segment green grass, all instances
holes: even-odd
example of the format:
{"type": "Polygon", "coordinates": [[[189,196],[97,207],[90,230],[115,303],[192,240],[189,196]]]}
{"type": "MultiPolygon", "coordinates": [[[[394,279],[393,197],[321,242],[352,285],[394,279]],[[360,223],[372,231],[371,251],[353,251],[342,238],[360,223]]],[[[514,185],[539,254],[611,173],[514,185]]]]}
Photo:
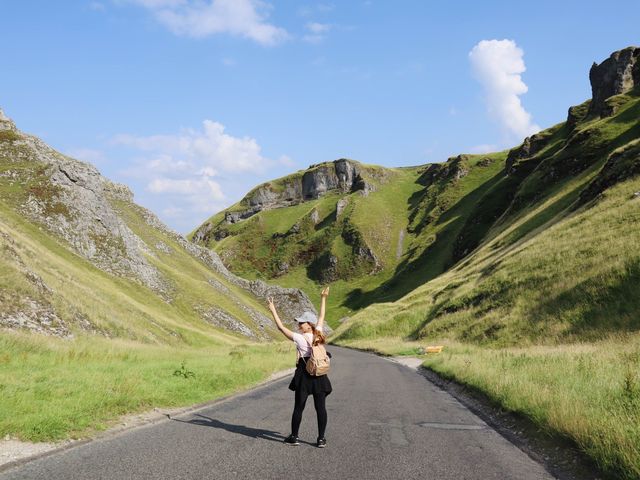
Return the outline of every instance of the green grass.
{"type": "MultiPolygon", "coordinates": [[[[554,209],[558,199],[566,196],[566,191],[559,191],[534,208],[459,265],[417,289],[397,302],[373,305],[358,314],[336,332],[338,341],[383,337],[392,332],[397,336],[409,338],[447,337],[473,343],[499,346],[544,343],[548,344],[601,338],[618,331],[634,331],[640,328],[637,313],[640,309],[640,284],[637,280],[640,261],[640,213],[633,193],[640,190],[640,179],[635,178],[606,191],[598,203],[575,212],[556,212],[559,217],[551,225],[515,234],[548,208],[554,209]],[[397,318],[402,318],[398,325],[390,327],[397,318]]],[[[581,180],[567,183],[567,191],[572,191],[581,180]]]]}
{"type": "Polygon", "coordinates": [[[89,436],[114,424],[121,415],[146,411],[156,407],[179,407],[207,401],[244,389],[293,364],[294,354],[291,345],[282,343],[262,344],[245,344],[233,346],[212,346],[205,348],[160,346],[96,337],[80,337],[72,342],[18,333],[2,332],[0,338],[0,436],[8,435],[26,441],[51,441],[89,436]],[[187,371],[193,372],[194,376],[185,377],[173,374],[184,364],[187,371]]]}
{"type": "Polygon", "coordinates": [[[589,344],[577,344],[552,347],[536,347],[493,350],[458,344],[447,346],[443,354],[427,357],[424,364],[443,376],[471,386],[484,393],[497,404],[506,409],[523,414],[545,430],[570,438],[604,470],[621,478],[632,479],[640,477],[640,337],[617,339],[589,344]]]}
{"type": "Polygon", "coordinates": [[[397,301],[369,306],[336,330],[332,340],[335,344],[395,354],[415,354],[420,346],[445,343],[445,354],[425,358],[427,367],[481,391],[501,407],[525,414],[544,429],[570,438],[601,467],[618,478],[638,478],[640,470],[640,319],[640,201],[633,193],[640,191],[640,177],[629,179],[605,190],[597,201],[573,209],[579,190],[591,181],[595,172],[588,170],[550,191],[550,195],[516,217],[508,227],[495,228],[492,238],[456,266],[397,301]]]}

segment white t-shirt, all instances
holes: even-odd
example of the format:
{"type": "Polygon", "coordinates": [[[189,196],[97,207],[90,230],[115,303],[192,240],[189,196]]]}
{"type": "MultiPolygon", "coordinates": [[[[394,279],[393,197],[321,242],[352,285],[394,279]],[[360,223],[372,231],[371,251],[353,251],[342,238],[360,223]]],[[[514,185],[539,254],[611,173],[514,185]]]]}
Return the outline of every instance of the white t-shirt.
{"type": "Polygon", "coordinates": [[[310,332],[303,334],[295,332],[293,334],[293,341],[296,345],[298,353],[301,357],[310,357],[311,353],[311,347],[310,345],[313,341],[313,333],[310,332]],[[307,337],[308,341],[304,338],[307,337]]]}

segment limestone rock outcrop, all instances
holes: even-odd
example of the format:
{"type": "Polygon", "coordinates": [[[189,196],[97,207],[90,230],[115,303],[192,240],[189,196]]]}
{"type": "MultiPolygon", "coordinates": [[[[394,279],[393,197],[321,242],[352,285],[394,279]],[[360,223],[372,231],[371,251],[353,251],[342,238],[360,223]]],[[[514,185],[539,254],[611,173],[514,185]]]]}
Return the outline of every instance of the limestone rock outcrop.
{"type": "MultiPolygon", "coordinates": [[[[17,208],[29,221],[40,225],[66,243],[70,249],[101,270],[113,275],[133,280],[147,287],[167,303],[173,302],[174,288],[153,263],[159,252],[171,253],[171,248],[163,242],[157,241],[148,244],[129,227],[119,207],[124,201],[128,208],[139,212],[148,226],[174,241],[188,253],[210,268],[212,277],[217,274],[262,301],[268,296],[276,298],[283,318],[289,320],[306,310],[316,311],[308,298],[301,290],[268,285],[260,281],[248,281],[229,272],[216,253],[196,245],[167,227],[151,212],[133,203],[133,193],[124,185],[114,183],[102,176],[94,166],[74,159],[57,152],[36,137],[20,132],[9,118],[0,109],[0,157],[16,163],[29,164],[28,183],[23,179],[25,198],[17,208]]],[[[53,310],[44,312],[49,307],[25,301],[25,308],[9,318],[0,318],[0,325],[46,332],[64,337],[68,332],[53,310]]],[[[204,321],[258,339],[269,337],[266,332],[251,329],[223,309],[208,309],[200,311],[194,306],[204,321]]],[[[257,326],[274,328],[272,320],[255,308],[247,304],[213,277],[210,282],[211,286],[227,295],[257,326]]],[[[10,169],[0,177],[0,181],[16,182],[14,171],[10,169]]]]}
{"type": "MultiPolygon", "coordinates": [[[[348,159],[341,159],[331,162],[312,165],[300,175],[294,175],[281,181],[277,186],[271,183],[262,184],[247,194],[241,202],[246,208],[242,210],[230,211],[225,212],[224,222],[228,224],[234,224],[250,217],[261,211],[288,206],[296,205],[305,201],[316,199],[331,191],[346,193],[361,191],[366,194],[373,190],[373,186],[365,181],[361,174],[361,167],[359,163],[348,159]]],[[[205,223],[194,233],[193,240],[199,243],[209,238],[208,235],[213,227],[205,223]]]]}
{"type": "Polygon", "coordinates": [[[521,160],[533,157],[544,148],[547,143],[548,139],[540,134],[536,134],[526,137],[521,145],[510,150],[505,163],[505,172],[508,174],[512,174],[516,173],[517,163],[521,160]]]}
{"type": "Polygon", "coordinates": [[[591,115],[610,116],[615,113],[615,108],[606,104],[606,100],[612,96],[628,92],[640,84],[640,47],[631,46],[615,52],[600,64],[594,63],[590,70],[589,77],[592,89],[592,100],[589,111],[591,115]]]}
{"type": "Polygon", "coordinates": [[[457,181],[466,176],[469,171],[468,163],[469,157],[466,155],[462,154],[455,157],[450,157],[445,163],[438,163],[428,164],[421,176],[419,180],[420,184],[427,186],[435,182],[444,180],[451,181],[457,181]]]}

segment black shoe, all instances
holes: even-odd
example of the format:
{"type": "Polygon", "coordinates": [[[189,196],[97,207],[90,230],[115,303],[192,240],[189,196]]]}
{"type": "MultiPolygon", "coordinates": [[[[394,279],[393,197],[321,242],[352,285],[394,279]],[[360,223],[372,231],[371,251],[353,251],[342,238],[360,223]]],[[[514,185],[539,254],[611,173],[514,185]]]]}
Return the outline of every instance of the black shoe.
{"type": "Polygon", "coordinates": [[[297,436],[294,436],[293,434],[289,436],[284,440],[284,441],[285,444],[295,446],[301,445],[300,444],[297,436]]]}
{"type": "Polygon", "coordinates": [[[317,447],[320,448],[325,448],[326,446],[326,439],[324,438],[318,438],[317,443],[317,447]]]}

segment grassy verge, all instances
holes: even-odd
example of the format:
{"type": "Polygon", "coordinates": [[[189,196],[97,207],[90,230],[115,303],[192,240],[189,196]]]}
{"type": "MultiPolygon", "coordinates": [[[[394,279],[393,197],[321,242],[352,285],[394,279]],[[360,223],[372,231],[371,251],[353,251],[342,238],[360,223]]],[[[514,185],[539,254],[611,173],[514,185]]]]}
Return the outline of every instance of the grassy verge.
{"type": "Polygon", "coordinates": [[[282,343],[263,345],[254,344],[207,348],[153,346],[119,340],[91,337],[79,338],[72,342],[38,336],[4,332],[0,336],[0,437],[8,435],[27,441],[46,441],[84,437],[109,427],[122,414],[141,412],[156,407],[178,407],[206,401],[235,392],[264,380],[272,373],[291,366],[293,355],[291,345],[282,343]]]}
{"type": "MultiPolygon", "coordinates": [[[[570,438],[605,471],[621,479],[640,479],[640,335],[631,336],[619,337],[592,343],[518,348],[488,348],[447,341],[441,354],[424,356],[424,365],[442,376],[470,386],[482,392],[501,407],[524,415],[546,431],[570,438]]],[[[417,355],[424,343],[402,341],[398,338],[380,339],[354,342],[351,346],[393,355],[417,355]]]]}

